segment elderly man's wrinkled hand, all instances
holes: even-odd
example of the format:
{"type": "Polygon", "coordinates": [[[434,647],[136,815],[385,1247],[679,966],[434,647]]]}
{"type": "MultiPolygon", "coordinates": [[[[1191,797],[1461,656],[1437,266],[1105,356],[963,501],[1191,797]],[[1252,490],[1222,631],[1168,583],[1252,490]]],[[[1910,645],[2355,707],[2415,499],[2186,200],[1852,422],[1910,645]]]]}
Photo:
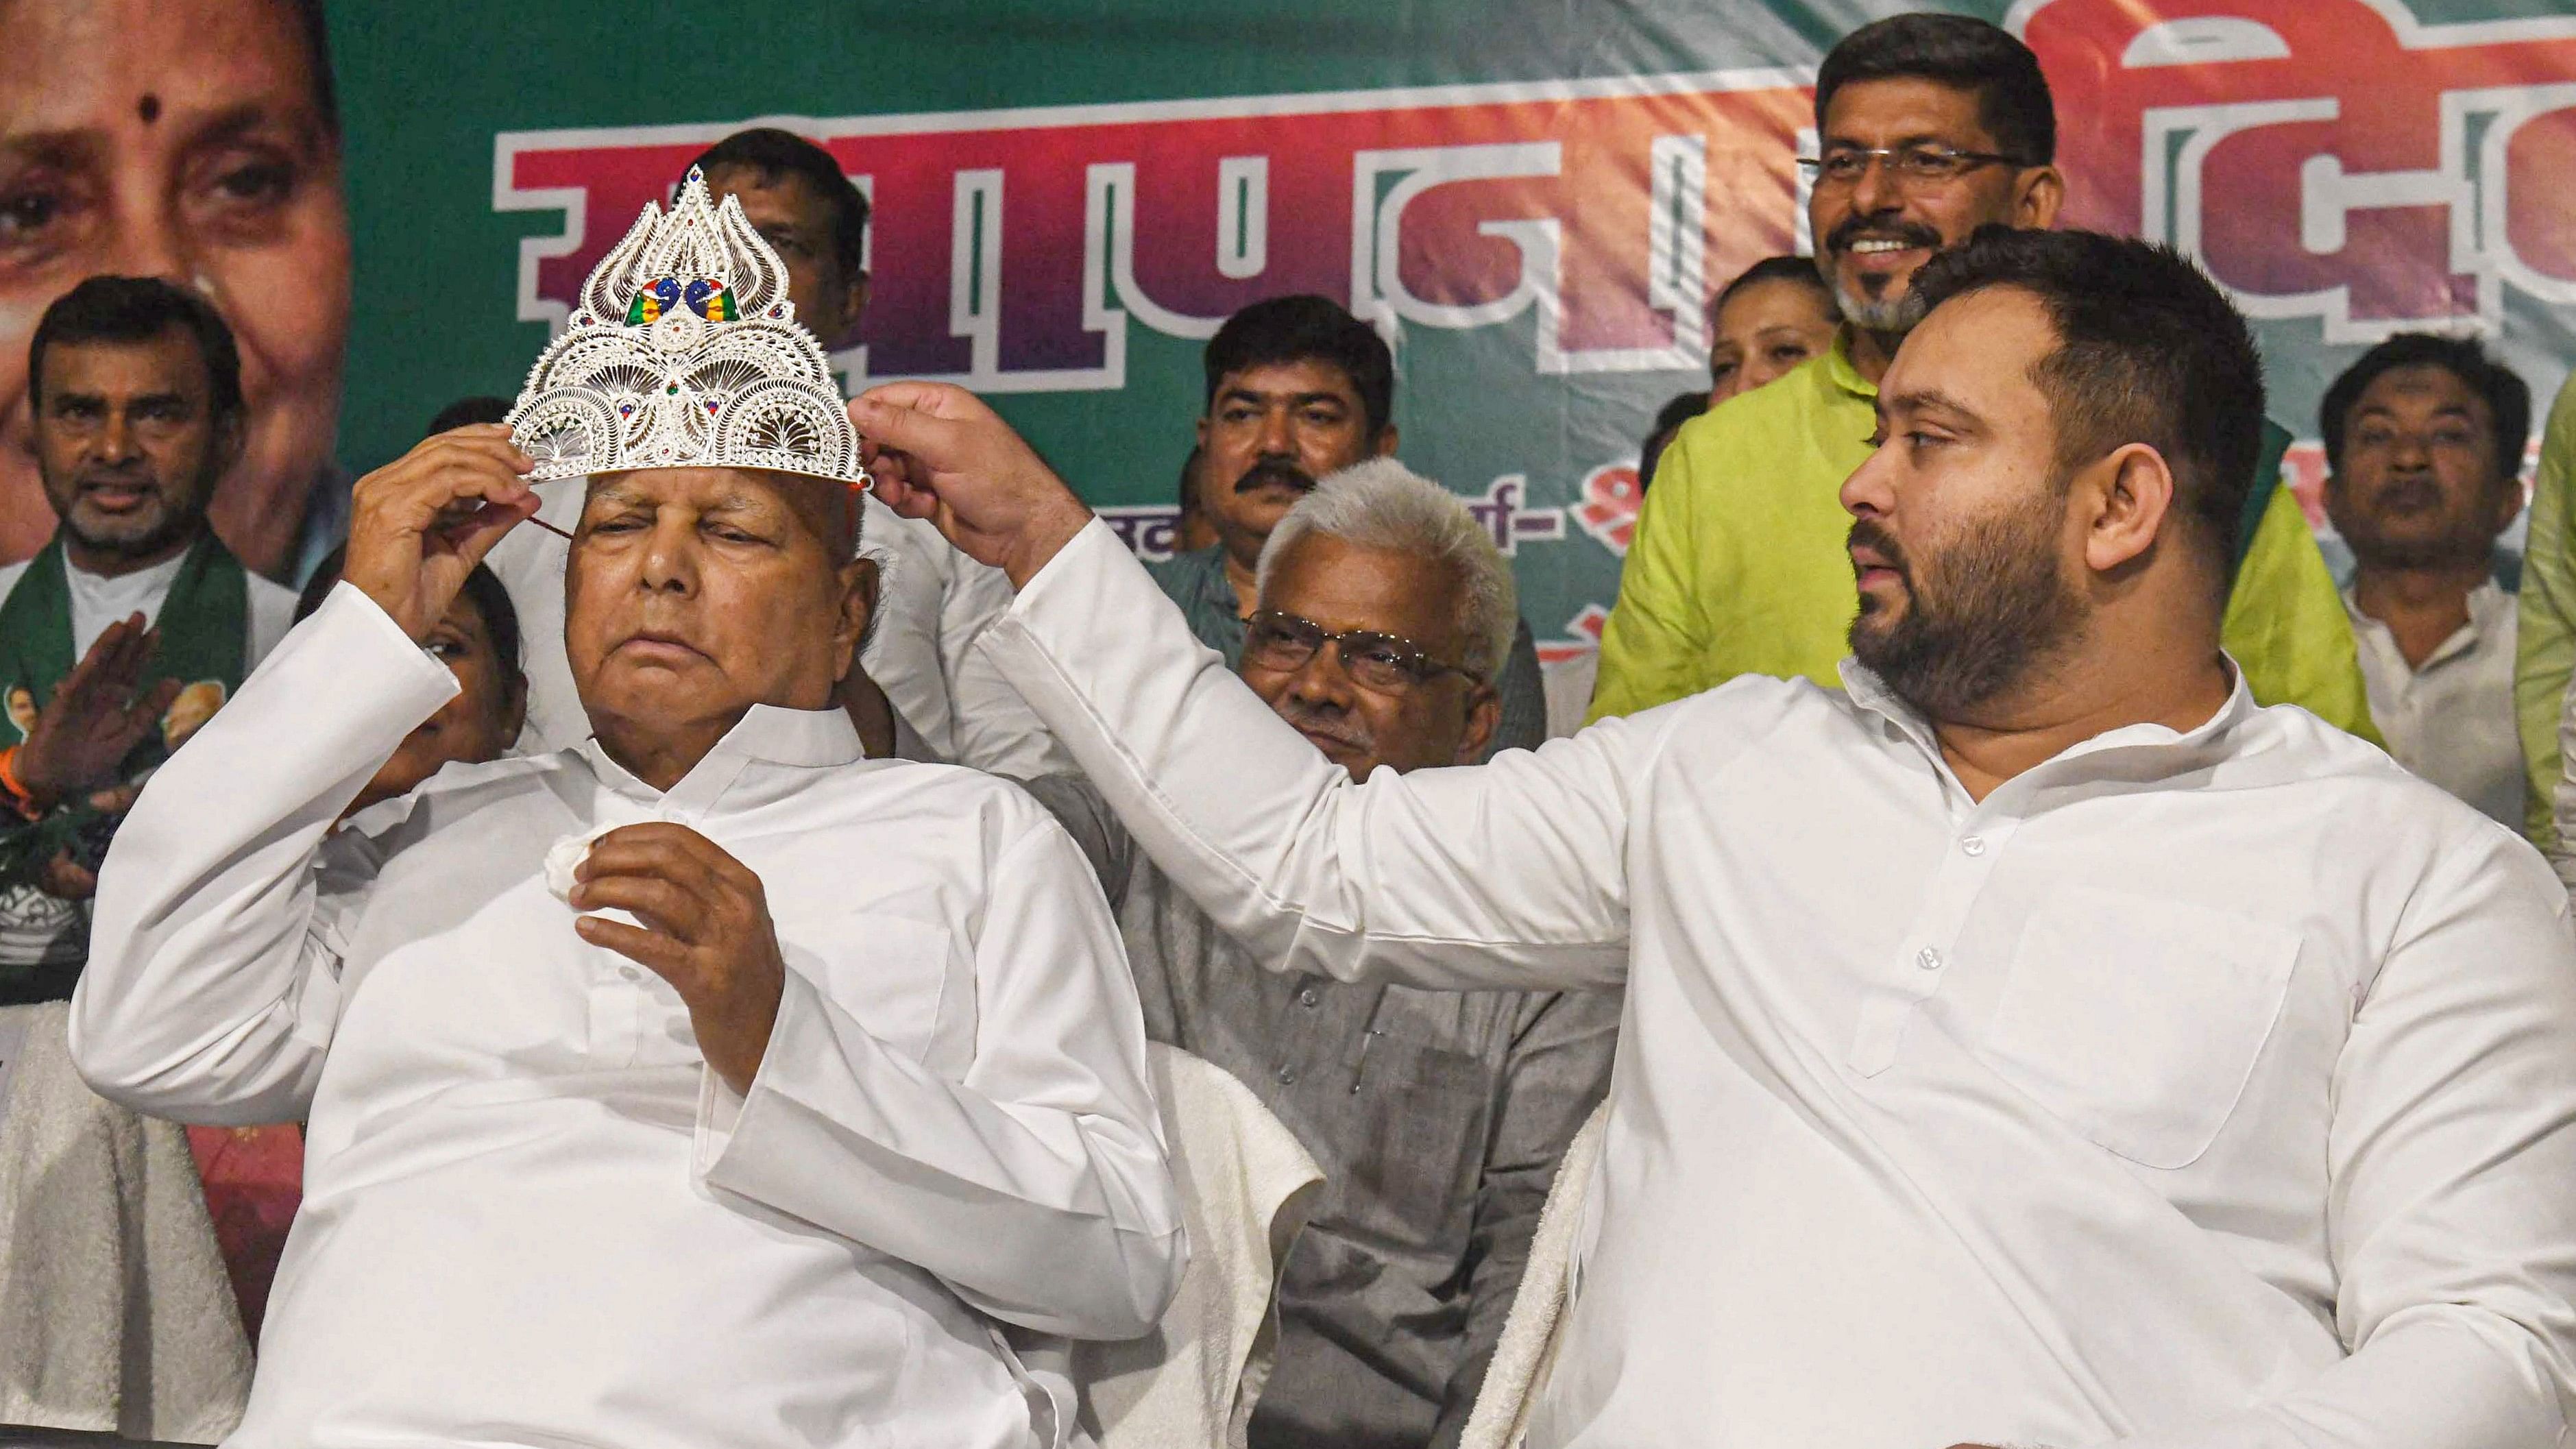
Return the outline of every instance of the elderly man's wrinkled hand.
{"type": "Polygon", "coordinates": [[[862,436],[864,458],[880,499],[904,516],[931,520],[957,548],[979,561],[1003,569],[1015,588],[1023,585],[1092,518],[1091,512],[1015,431],[971,392],[942,383],[891,383],[871,389],[850,403],[850,416],[862,436]]]}
{"type": "Polygon", "coordinates": [[[737,1093],[746,1095],[764,1057],[783,989],[785,968],[759,877],[710,840],[682,825],[651,822],[601,834],[577,869],[569,903],[582,912],[621,908],[642,923],[640,927],[587,914],[575,926],[584,940],[627,957],[667,980],[689,1009],[699,1048],[711,1068],[737,1093]]]}
{"type": "Polygon", "coordinates": [[[509,529],[537,512],[542,503],[523,477],[535,464],[515,448],[504,425],[467,426],[428,438],[396,461],[360,479],[353,490],[353,512],[342,578],[368,594],[414,640],[425,640],[462,587],[467,575],[509,529]]]}

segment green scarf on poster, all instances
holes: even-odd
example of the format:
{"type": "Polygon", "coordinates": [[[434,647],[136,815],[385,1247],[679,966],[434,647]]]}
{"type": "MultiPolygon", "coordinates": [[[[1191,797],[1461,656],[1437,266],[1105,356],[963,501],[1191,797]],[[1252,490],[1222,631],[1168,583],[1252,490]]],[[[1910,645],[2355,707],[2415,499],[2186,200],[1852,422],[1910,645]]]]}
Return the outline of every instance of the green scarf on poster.
{"type": "MultiPolygon", "coordinates": [[[[246,671],[248,648],[247,586],[244,568],[210,532],[188,550],[157,613],[158,644],[145,669],[145,679],[178,678],[184,691],[159,728],[150,732],[121,763],[114,784],[131,783],[167,758],[173,722],[198,725],[237,688],[246,671]]],[[[23,742],[27,726],[74,666],[68,565],[59,533],[32,561],[0,609],[0,747],[23,742]]],[[[31,882],[50,859],[104,817],[84,800],[67,803],[36,824],[0,829],[0,886],[31,882]]]]}

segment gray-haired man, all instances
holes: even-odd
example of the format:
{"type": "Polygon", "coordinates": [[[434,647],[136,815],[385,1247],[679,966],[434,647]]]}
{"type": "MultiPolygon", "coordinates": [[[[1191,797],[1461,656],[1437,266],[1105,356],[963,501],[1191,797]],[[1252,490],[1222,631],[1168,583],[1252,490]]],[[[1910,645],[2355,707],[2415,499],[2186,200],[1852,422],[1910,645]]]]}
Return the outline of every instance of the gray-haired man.
{"type": "MultiPolygon", "coordinates": [[[[1253,1446],[1413,1446],[1454,1443],[1474,1400],[1524,1263],[1539,1209],[1567,1142],[1606,1090],[1621,1005],[1618,993],[1432,992],[1278,973],[1225,933],[1143,854],[1082,781],[1061,777],[1033,783],[1099,865],[1126,940],[1151,1036],[1212,1060],[1249,1084],[1326,1169],[1326,1194],[1282,1273],[1280,1360],[1250,1424],[1253,1446]]],[[[1239,673],[1263,701],[1352,776],[1476,761],[1497,725],[1496,679],[1519,618],[1510,569],[1461,501],[1387,458],[1337,473],[1292,506],[1264,545],[1239,673]]]]}

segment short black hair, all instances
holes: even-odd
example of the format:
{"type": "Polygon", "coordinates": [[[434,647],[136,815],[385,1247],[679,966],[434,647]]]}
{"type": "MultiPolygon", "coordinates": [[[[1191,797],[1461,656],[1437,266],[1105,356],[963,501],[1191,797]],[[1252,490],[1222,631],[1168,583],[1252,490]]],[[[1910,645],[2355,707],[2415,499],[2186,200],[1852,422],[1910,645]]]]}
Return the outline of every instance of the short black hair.
{"type": "MultiPolygon", "coordinates": [[[[497,658],[505,670],[505,683],[514,690],[524,689],[524,666],[521,656],[520,624],[515,607],[505,586],[485,563],[477,563],[465,578],[460,593],[473,604],[483,619],[497,658]]],[[[320,608],[342,577],[346,562],[346,545],[334,548],[317,566],[300,591],[292,618],[298,624],[320,608]]]]}
{"type": "Polygon", "coordinates": [[[2050,403],[2059,470],[2070,472],[2132,442],[2155,447],[2175,476],[2180,510],[2199,523],[2197,540],[2223,580],[2239,523],[2257,480],[2266,402],[2260,358],[2244,316],[2194,262],[2167,246],[2090,232],[2025,230],[1989,223],[1959,247],[1933,257],[1912,283],[1928,312],[1960,297],[1998,287],[2030,293],[2047,313],[2058,339],[2055,350],[2035,365],[2031,376],[2050,403]]]}
{"type": "Polygon", "coordinates": [[[1794,282],[1815,292],[1823,301],[1829,316],[1839,319],[1839,308],[1831,288],[1813,257],[1784,254],[1765,258],[1744,269],[1719,290],[1707,309],[1711,318],[1739,293],[1753,286],[1772,281],[1794,282]]]}
{"type": "MultiPolygon", "coordinates": [[[[1658,411],[1641,447],[1639,466],[1639,491],[1641,496],[1649,490],[1661,457],[1684,424],[1708,410],[1709,396],[1707,389],[1680,393],[1669,399],[1658,411]]],[[[1808,275],[1815,276],[1813,269],[1808,268],[1808,275]]]]}
{"type": "Polygon", "coordinates": [[[2051,91],[2035,54],[2016,37],[1989,22],[1965,16],[1915,11],[1880,20],[1853,31],[1832,48],[1819,67],[1813,109],[1820,134],[1832,99],[1842,86],[1861,81],[1908,78],[1929,80],[1978,95],[1980,122],[2001,152],[2028,166],[2053,163],[2056,129],[2051,91]]]}
{"type": "Polygon", "coordinates": [[[340,133],[340,117],[337,106],[335,75],[330,50],[324,0],[289,0],[309,60],[314,101],[327,129],[335,139],[340,133]]]}
{"type": "Polygon", "coordinates": [[[95,343],[140,343],[155,340],[174,328],[186,330],[194,340],[207,369],[213,413],[218,422],[239,419],[245,409],[238,349],[232,331],[212,305],[195,292],[159,278],[100,275],[87,278],[53,302],[40,319],[29,344],[27,390],[31,410],[41,404],[44,356],[50,346],[95,343]]]}
{"type": "Polygon", "coordinates": [[[1394,386],[1393,358],[1386,342],[1370,327],[1328,298],[1310,293],[1271,298],[1246,306],[1227,319],[1207,345],[1204,356],[1206,390],[1202,412],[1212,408],[1224,378],[1254,367],[1314,361],[1338,366],[1350,380],[1361,401],[1371,439],[1383,434],[1391,420],[1394,386]]]}
{"type": "Polygon", "coordinates": [[[2485,401],[2490,411],[2498,469],[2504,478],[2518,478],[2529,437],[2532,406],[2529,386],[2513,370],[2489,356],[2477,340],[2414,332],[2397,334],[2370,349],[2329,386],[2320,407],[2320,428],[2329,470],[2339,469],[2350,415],[2368,385],[2387,372],[2420,365],[2444,368],[2485,401]]]}
{"type": "Polygon", "coordinates": [[[465,426],[477,424],[495,424],[505,421],[512,405],[511,401],[496,396],[476,395],[458,399],[441,409],[431,421],[423,437],[435,436],[465,426]]]}
{"type": "Polygon", "coordinates": [[[715,144],[690,162],[692,168],[709,173],[726,167],[752,170],[766,184],[775,184],[782,176],[801,176],[826,204],[832,215],[832,253],[845,281],[865,274],[865,237],[872,210],[867,199],[831,155],[815,142],[778,128],[762,127],[736,132],[715,144]]]}

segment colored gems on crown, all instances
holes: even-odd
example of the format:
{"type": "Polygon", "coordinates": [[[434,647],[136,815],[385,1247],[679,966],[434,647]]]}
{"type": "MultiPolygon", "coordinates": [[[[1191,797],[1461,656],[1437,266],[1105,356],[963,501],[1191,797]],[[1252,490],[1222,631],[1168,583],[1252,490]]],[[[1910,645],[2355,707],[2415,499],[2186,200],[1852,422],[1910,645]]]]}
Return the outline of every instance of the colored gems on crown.
{"type": "Polygon", "coordinates": [[[719,466],[790,471],[866,487],[854,432],[820,344],[796,321],[784,266],[730,198],[715,204],[694,167],[667,215],[649,202],[625,238],[593,269],[564,332],[541,353],[510,416],[514,442],[538,462],[532,481],[646,467],[719,466]]]}

